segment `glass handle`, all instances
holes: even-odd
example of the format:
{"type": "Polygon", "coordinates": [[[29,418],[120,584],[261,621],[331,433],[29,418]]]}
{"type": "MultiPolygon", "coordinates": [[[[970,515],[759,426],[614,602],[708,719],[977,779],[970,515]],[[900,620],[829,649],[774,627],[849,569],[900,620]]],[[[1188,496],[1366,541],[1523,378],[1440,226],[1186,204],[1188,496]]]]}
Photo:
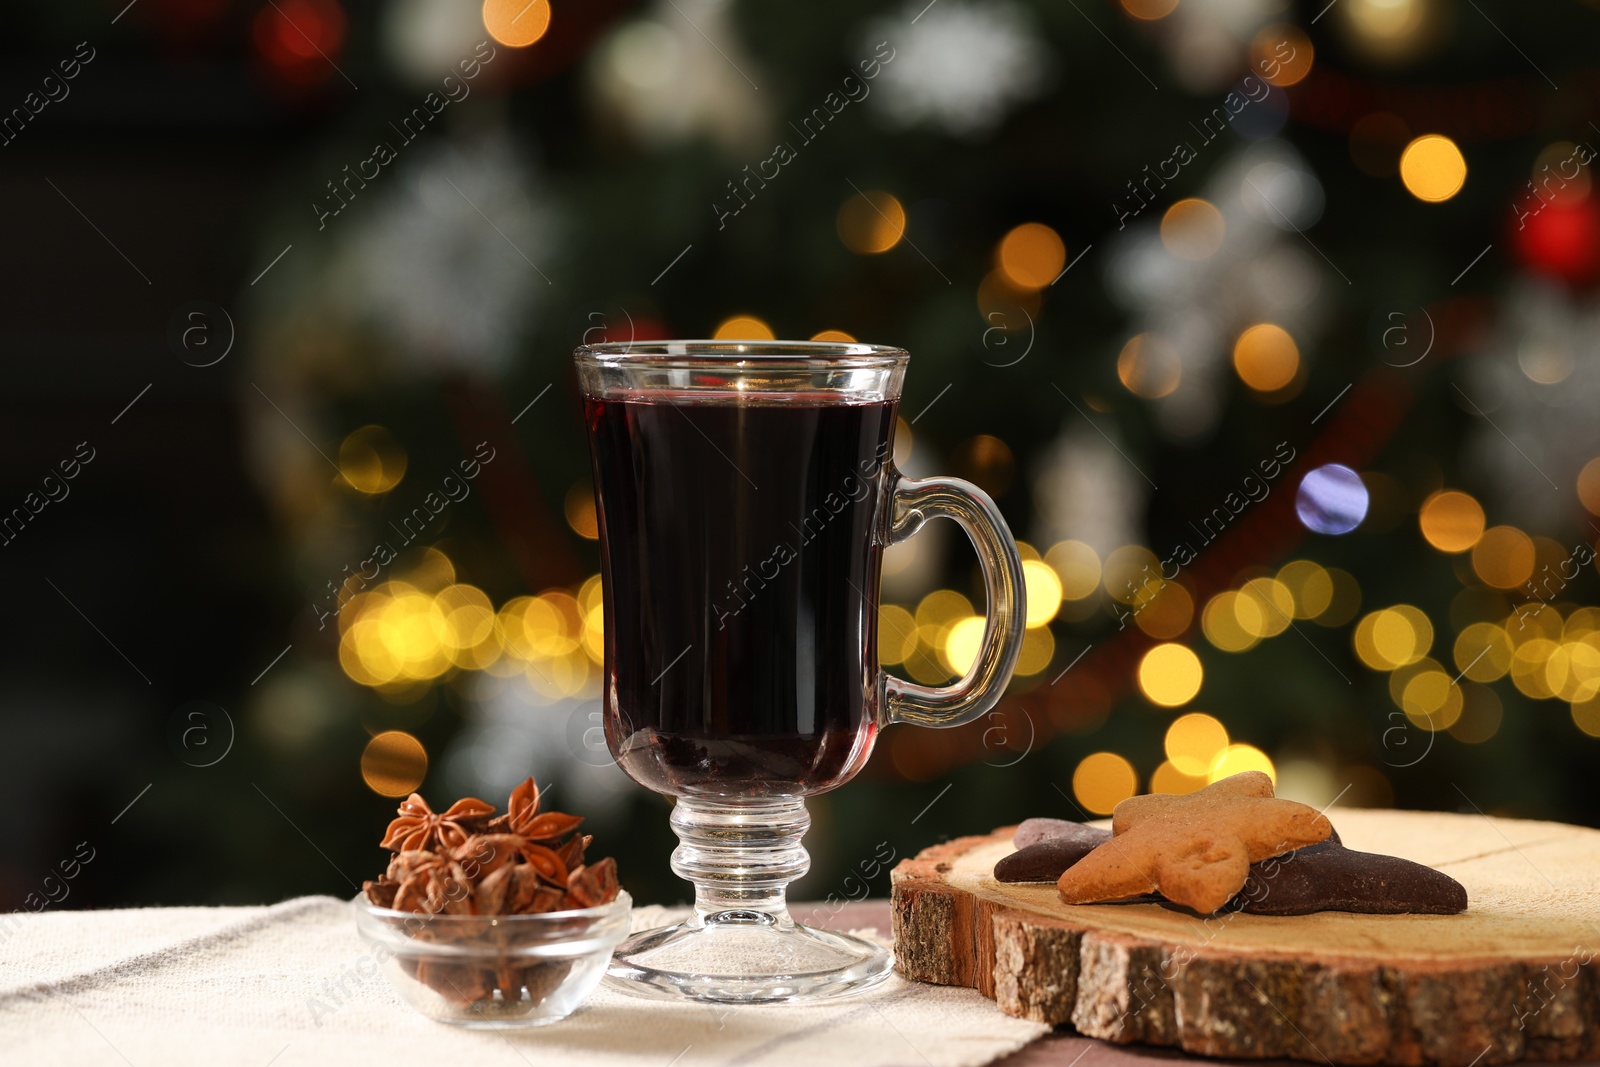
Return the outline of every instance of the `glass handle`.
{"type": "Polygon", "coordinates": [[[964,528],[977,552],[983,570],[987,597],[986,621],[981,646],[974,663],[963,678],[949,686],[932,687],[901,679],[886,672],[882,673],[879,726],[902,722],[934,727],[960,726],[985,713],[998,702],[1019,658],[1026,620],[1025,592],[1021,557],[1001,514],[989,496],[973,484],[951,477],[912,479],[896,474],[891,484],[892,504],[891,543],[898,543],[914,535],[928,518],[952,518],[964,528]]]}

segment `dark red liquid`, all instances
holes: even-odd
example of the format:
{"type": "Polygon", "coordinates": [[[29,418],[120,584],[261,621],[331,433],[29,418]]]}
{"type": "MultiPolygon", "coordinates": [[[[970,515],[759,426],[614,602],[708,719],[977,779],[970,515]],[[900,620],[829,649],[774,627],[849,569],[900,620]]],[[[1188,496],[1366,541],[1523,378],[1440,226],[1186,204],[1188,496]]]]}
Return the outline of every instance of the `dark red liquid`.
{"type": "Polygon", "coordinates": [[[881,555],[888,525],[885,491],[896,404],[828,404],[800,399],[755,405],[684,402],[655,395],[647,399],[586,401],[599,517],[605,601],[606,733],[620,766],[638,783],[661,793],[738,796],[805,795],[841,785],[865,763],[876,731],[877,681],[876,615],[881,555]]]}

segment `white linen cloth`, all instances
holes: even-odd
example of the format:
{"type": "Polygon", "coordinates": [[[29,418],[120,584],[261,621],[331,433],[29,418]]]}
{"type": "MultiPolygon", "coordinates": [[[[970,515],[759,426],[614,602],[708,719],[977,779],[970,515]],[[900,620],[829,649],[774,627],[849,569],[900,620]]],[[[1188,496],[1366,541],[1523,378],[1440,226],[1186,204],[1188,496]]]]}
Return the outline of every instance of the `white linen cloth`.
{"type": "MultiPolygon", "coordinates": [[[[470,1031],[427,1020],[404,1003],[375,965],[373,949],[357,936],[352,904],[329,897],[304,897],[265,907],[160,908],[31,914],[0,931],[0,1063],[66,1066],[98,1064],[138,1067],[289,1067],[312,1064],[388,1067],[474,1067],[479,1064],[546,1067],[703,1067],[726,1064],[788,1065],[975,1067],[1013,1051],[1049,1030],[1043,1025],[1008,1017],[975,991],[913,983],[894,975],[872,992],[819,1006],[699,1006],[642,999],[601,986],[580,1011],[562,1022],[519,1032],[470,1031]]],[[[635,909],[635,928],[660,925],[672,916],[658,908],[635,909]]]]}

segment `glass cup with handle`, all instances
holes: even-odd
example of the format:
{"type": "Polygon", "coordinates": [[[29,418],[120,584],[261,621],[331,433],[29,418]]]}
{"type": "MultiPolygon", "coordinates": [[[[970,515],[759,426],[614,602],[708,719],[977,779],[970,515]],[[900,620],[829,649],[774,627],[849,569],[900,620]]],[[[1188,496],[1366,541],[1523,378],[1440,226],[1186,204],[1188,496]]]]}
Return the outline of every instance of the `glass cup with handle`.
{"type": "Polygon", "coordinates": [[[641,995],[736,1003],[813,1000],[865,989],[888,974],[889,955],[870,941],[796,924],[786,908],[785,887],[810,867],[801,839],[809,825],[804,798],[843,785],[866,763],[880,728],[896,723],[941,727],[961,725],[988,711],[1001,696],[1019,656],[1026,617],[1021,558],[998,509],[981,489],[955,478],[907,479],[894,468],[891,446],[908,354],[899,348],[836,342],[665,341],[582,346],[575,354],[593,463],[604,595],[604,720],[607,743],[620,768],[644,787],[675,798],[673,870],[696,886],[694,911],[679,924],[634,935],[618,948],[609,973],[612,982],[641,995]],[[981,648],[966,675],[949,686],[929,687],[888,675],[878,665],[879,583],[883,551],[941,516],[966,530],[982,564],[988,603],[981,648]]]}

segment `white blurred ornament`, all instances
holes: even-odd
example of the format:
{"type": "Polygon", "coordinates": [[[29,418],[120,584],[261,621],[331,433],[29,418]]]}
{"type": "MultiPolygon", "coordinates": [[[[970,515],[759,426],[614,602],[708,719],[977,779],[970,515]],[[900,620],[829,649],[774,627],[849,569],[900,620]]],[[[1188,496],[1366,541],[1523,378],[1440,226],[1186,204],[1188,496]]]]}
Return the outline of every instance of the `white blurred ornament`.
{"type": "MultiPolygon", "coordinates": [[[[1567,527],[1576,508],[1573,488],[1584,465],[1600,453],[1600,422],[1594,415],[1594,397],[1600,394],[1600,301],[1540,279],[1526,276],[1512,287],[1495,340],[1469,362],[1464,382],[1449,391],[1451,398],[1476,426],[1464,449],[1464,469],[1487,476],[1493,491],[1494,512],[1514,516],[1520,527],[1553,531],[1567,527]]],[[[1593,531],[1583,527],[1581,534],[1592,539],[1593,531]]]]}
{"type": "Polygon", "coordinates": [[[1143,519],[1148,483],[1118,446],[1095,429],[1116,436],[1115,428],[1107,418],[1091,427],[1082,423],[1093,414],[1074,412],[1067,417],[1061,437],[1044,452],[1034,480],[1035,517],[1032,542],[1043,546],[1070,539],[1086,542],[1102,559],[1117,547],[1144,542],[1143,519]]]}
{"type": "Polygon", "coordinates": [[[403,76],[415,85],[430,84],[454,72],[460,60],[471,58],[476,45],[488,39],[482,19],[482,0],[393,0],[383,11],[380,31],[385,54],[403,76]]]}
{"type": "Polygon", "coordinates": [[[538,308],[551,282],[542,267],[550,261],[554,228],[550,212],[529,199],[539,188],[533,171],[502,130],[494,129],[442,145],[402,148],[384,187],[373,191],[376,201],[347,221],[350,237],[341,247],[330,280],[342,298],[364,312],[372,328],[389,343],[391,357],[411,370],[498,370],[508,363],[530,313],[538,308]]]}
{"type": "Polygon", "coordinates": [[[1275,16],[1283,16],[1286,5],[1280,0],[1181,0],[1170,14],[1160,21],[1160,32],[1155,35],[1156,42],[1167,54],[1173,74],[1184,88],[1195,93],[1223,88],[1236,79],[1246,64],[1250,43],[1257,31],[1275,16]]]}
{"type": "MultiPolygon", "coordinates": [[[[1220,216],[1220,234],[1197,252],[1178,244],[1161,226],[1174,201],[1157,194],[1113,240],[1107,261],[1107,286],[1112,297],[1131,312],[1130,335],[1149,335],[1177,355],[1176,386],[1147,397],[1155,405],[1161,427],[1176,440],[1196,440],[1212,432],[1222,411],[1234,340],[1246,327],[1262,322],[1277,324],[1298,340],[1301,360],[1308,358],[1308,341],[1320,328],[1323,316],[1316,299],[1326,270],[1302,232],[1320,217],[1324,199],[1320,183],[1300,156],[1284,141],[1269,139],[1237,148],[1223,158],[1199,197],[1220,216]]],[[[1138,206],[1130,197],[1122,208],[1138,206]]]]}
{"type": "Polygon", "coordinates": [[[765,145],[769,123],[764,101],[758,89],[759,71],[736,37],[728,15],[729,0],[658,0],[649,15],[628,21],[611,33],[595,50],[585,70],[590,93],[602,111],[618,120],[636,141],[650,145],[670,145],[697,137],[708,137],[731,155],[765,145]]]}
{"type": "Polygon", "coordinates": [[[619,809],[636,787],[615,764],[605,744],[600,700],[596,697],[549,698],[519,674],[501,680],[481,673],[470,681],[464,712],[466,724],[444,753],[444,774],[451,791],[463,795],[501,795],[532,774],[546,790],[558,790],[563,797],[560,807],[602,818],[619,809]]]}
{"type": "Polygon", "coordinates": [[[893,47],[892,60],[882,65],[869,105],[892,126],[932,125],[958,137],[978,139],[993,130],[1015,106],[1037,97],[1047,87],[1052,60],[1028,9],[1007,0],[979,4],[948,0],[929,5],[923,0],[913,0],[898,18],[876,20],[869,25],[860,45],[861,54],[870,56],[882,41],[893,47]]]}

